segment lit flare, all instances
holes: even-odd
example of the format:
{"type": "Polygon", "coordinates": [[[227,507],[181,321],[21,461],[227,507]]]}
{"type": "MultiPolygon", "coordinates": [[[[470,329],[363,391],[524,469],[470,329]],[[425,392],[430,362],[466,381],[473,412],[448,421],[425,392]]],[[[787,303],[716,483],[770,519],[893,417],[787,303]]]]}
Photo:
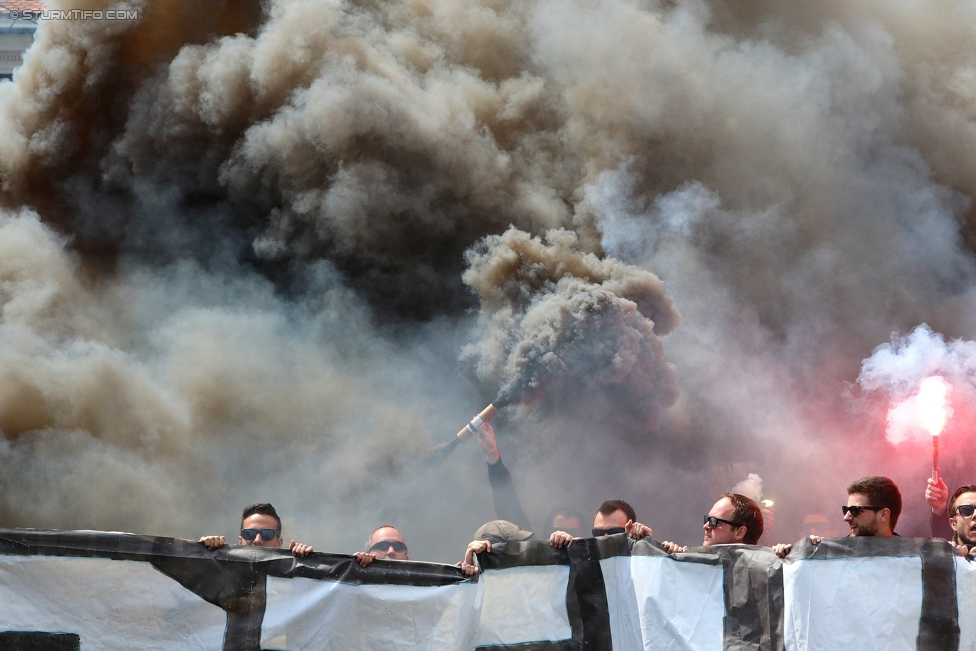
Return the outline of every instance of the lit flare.
{"type": "Polygon", "coordinates": [[[946,402],[949,386],[942,376],[931,376],[922,380],[916,400],[916,407],[919,413],[922,426],[932,435],[933,456],[932,471],[932,477],[937,483],[940,479],[939,462],[939,435],[943,430],[948,416],[946,402]]]}
{"type": "Polygon", "coordinates": [[[942,376],[931,376],[923,379],[916,400],[916,406],[919,412],[922,426],[933,436],[938,436],[944,428],[947,418],[946,400],[949,386],[942,376]]]}

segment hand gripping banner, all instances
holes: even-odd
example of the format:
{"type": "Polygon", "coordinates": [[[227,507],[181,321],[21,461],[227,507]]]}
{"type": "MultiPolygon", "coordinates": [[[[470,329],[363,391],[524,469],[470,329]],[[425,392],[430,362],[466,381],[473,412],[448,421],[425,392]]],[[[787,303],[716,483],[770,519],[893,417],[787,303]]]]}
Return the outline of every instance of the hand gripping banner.
{"type": "Polygon", "coordinates": [[[284,551],[235,546],[211,552],[194,542],[117,533],[0,530],[0,650],[21,651],[148,649],[203,650],[357,650],[361,649],[502,650],[756,650],[903,649],[976,651],[976,564],[956,556],[944,540],[848,538],[799,543],[784,562],[767,548],[737,545],[701,548],[675,556],[667,555],[655,541],[633,541],[623,536],[579,540],[560,550],[541,542],[500,545],[480,559],[485,572],[468,580],[453,566],[417,562],[377,561],[364,570],[349,556],[317,553],[298,560],[284,551]]]}

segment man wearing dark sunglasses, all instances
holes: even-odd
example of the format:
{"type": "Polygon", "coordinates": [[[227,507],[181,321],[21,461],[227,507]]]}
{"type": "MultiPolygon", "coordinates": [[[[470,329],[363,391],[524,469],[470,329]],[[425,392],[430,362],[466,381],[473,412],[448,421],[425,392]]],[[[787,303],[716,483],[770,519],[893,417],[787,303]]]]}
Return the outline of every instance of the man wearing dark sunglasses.
{"type": "MultiPolygon", "coordinates": [[[[654,533],[651,528],[636,521],[636,514],[633,508],[626,502],[622,500],[608,500],[601,505],[595,517],[592,532],[592,537],[599,537],[627,532],[631,538],[640,539],[646,536],[650,536],[654,533]]],[[[581,536],[574,536],[565,531],[554,531],[549,538],[550,545],[557,548],[561,548],[581,536]]]]}
{"type": "Polygon", "coordinates": [[[373,531],[367,538],[365,552],[358,552],[353,554],[360,566],[367,567],[377,558],[387,560],[409,560],[408,551],[405,541],[401,533],[391,525],[382,525],[373,531]]]}
{"type": "Polygon", "coordinates": [[[851,528],[850,536],[874,536],[885,537],[895,535],[894,531],[902,508],[902,497],[898,488],[890,478],[878,476],[870,476],[859,479],[848,486],[848,503],[842,509],[844,520],[851,528]]]}
{"type": "MultiPolygon", "coordinates": [[[[729,492],[723,495],[704,518],[703,526],[704,534],[702,547],[724,544],[742,544],[757,545],[762,535],[764,525],[762,513],[757,503],[744,495],[729,492]]],[[[682,546],[670,541],[665,541],[661,544],[668,553],[686,552],[689,546],[682,546]]]]}
{"type": "Polygon", "coordinates": [[[953,540],[950,542],[962,556],[976,553],[976,484],[963,486],[956,490],[948,502],[949,522],[954,532],[953,540]]]}
{"type": "MultiPolygon", "coordinates": [[[[894,531],[902,509],[902,496],[897,486],[890,478],[879,476],[867,476],[853,482],[847,487],[848,497],[847,504],[841,507],[845,522],[849,525],[851,537],[887,537],[899,535],[894,531]]],[[[775,554],[784,558],[792,549],[792,544],[778,544],[773,547],[775,554]]],[[[823,537],[811,534],[810,539],[813,544],[819,544],[823,537]]]]}
{"type": "Polygon", "coordinates": [[[823,537],[837,537],[838,533],[832,522],[826,515],[818,513],[811,513],[804,517],[799,529],[800,539],[812,535],[823,537]]]}
{"type": "MultiPolygon", "coordinates": [[[[283,541],[281,534],[281,522],[273,506],[269,503],[257,503],[243,509],[239,544],[243,546],[251,546],[275,548],[281,548],[283,541]]],[[[313,546],[297,543],[293,538],[289,548],[292,554],[297,557],[306,557],[314,551],[313,546]]],[[[202,537],[199,542],[203,543],[210,550],[218,549],[226,543],[226,537],[212,535],[202,537]]]]}

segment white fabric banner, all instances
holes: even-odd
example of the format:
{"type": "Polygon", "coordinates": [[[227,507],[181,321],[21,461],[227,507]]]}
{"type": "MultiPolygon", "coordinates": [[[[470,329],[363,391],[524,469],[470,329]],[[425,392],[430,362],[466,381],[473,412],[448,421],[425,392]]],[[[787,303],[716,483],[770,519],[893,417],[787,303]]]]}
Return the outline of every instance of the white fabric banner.
{"type": "Polygon", "coordinates": [[[80,648],[86,651],[117,651],[123,649],[201,651],[221,650],[227,616],[222,609],[205,601],[144,562],[118,561],[106,559],[47,556],[0,556],[0,631],[41,631],[51,633],[69,633],[79,636],[80,648]]]}
{"type": "Polygon", "coordinates": [[[835,539],[815,547],[801,545],[785,562],[755,547],[725,546],[670,557],[653,541],[632,542],[623,537],[579,540],[558,551],[541,542],[501,546],[482,558],[486,570],[474,580],[464,578],[456,567],[428,563],[381,561],[362,569],[350,557],[323,553],[296,560],[283,551],[232,547],[213,552],[188,541],[95,532],[0,532],[0,648],[21,651],[114,651],[118,650],[235,651],[415,650],[624,651],[830,651],[841,649],[907,651],[976,651],[976,564],[953,554],[944,543],[920,540],[875,541],[835,539]]]}
{"type": "Polygon", "coordinates": [[[474,649],[484,587],[482,583],[464,583],[448,586],[426,587],[395,585],[351,585],[338,582],[299,578],[291,579],[268,577],[267,602],[262,631],[262,649],[299,649],[310,651],[357,649],[474,649]]]}

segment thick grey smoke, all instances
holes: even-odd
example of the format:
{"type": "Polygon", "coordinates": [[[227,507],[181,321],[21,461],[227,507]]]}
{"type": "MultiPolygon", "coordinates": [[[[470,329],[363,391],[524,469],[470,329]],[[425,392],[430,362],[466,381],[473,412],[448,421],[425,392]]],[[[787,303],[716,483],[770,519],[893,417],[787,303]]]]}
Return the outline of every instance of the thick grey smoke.
{"type": "MultiPolygon", "coordinates": [[[[865,474],[890,474],[904,487],[907,528],[923,520],[926,469],[884,439],[888,398],[846,399],[864,359],[892,334],[926,323],[950,340],[976,338],[976,7],[965,2],[743,2],[739,0],[272,0],[268,4],[136,0],[139,20],[46,22],[14,82],[0,84],[0,520],[23,526],[92,526],[195,535],[211,527],[234,532],[235,510],[257,499],[272,499],[285,513],[287,531],[315,538],[316,546],[351,551],[382,520],[403,519],[419,555],[447,559],[491,513],[478,449],[457,449],[451,463],[425,475],[414,464],[495,395],[497,382],[516,376],[516,339],[545,324],[543,309],[599,297],[618,322],[642,335],[632,357],[646,364],[617,366],[596,350],[580,350],[602,369],[631,370],[619,394],[567,382],[551,395],[558,403],[497,422],[505,457],[535,519],[558,503],[593,509],[605,498],[623,497],[660,536],[693,539],[712,498],[757,471],[777,505],[777,527],[788,540],[791,509],[835,512],[846,483],[865,474]],[[520,277],[497,299],[464,283],[465,253],[479,242],[517,237],[510,226],[538,239],[555,228],[577,258],[663,280],[682,324],[660,343],[671,322],[604,277],[555,274],[550,288],[520,277]],[[665,412],[660,427],[634,438],[632,413],[659,418],[668,400],[642,404],[643,396],[674,396],[662,380],[664,354],[677,368],[678,402],[665,412]],[[485,378],[466,377],[456,362],[463,346],[475,344],[485,378]]],[[[606,387],[614,373],[583,385],[606,387]]],[[[72,0],[52,0],[50,8],[72,8],[72,0]]],[[[108,7],[107,0],[85,2],[86,10],[108,7]]]]}
{"type": "Polygon", "coordinates": [[[661,337],[673,331],[680,317],[667,296],[662,282],[652,273],[616,260],[578,252],[576,234],[562,229],[548,231],[545,242],[513,228],[498,236],[490,236],[467,254],[469,267],[462,279],[481,297],[480,341],[465,348],[461,355],[477,359],[477,374],[501,385],[495,407],[550,398],[550,392],[570,392],[575,401],[592,405],[594,393],[606,400],[623,428],[628,422],[635,435],[657,427],[665,410],[677,401],[676,369],[665,358],[661,337]]]}

